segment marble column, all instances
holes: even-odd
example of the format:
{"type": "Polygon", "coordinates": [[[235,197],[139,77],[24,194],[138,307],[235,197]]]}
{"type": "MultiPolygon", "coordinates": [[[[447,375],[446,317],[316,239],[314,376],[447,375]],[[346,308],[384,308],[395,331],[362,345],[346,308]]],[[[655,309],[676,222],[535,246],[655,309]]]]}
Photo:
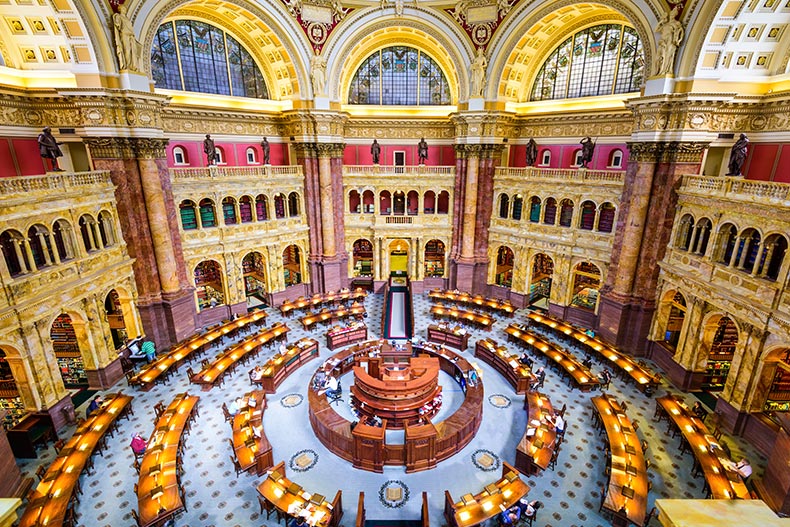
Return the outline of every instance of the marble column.
{"type": "Polygon", "coordinates": [[[700,143],[657,142],[653,143],[629,143],[630,154],[623,194],[618,215],[616,232],[622,234],[614,240],[611,264],[605,285],[602,289],[597,327],[603,338],[636,355],[645,354],[647,347],[647,338],[655,306],[658,271],[658,263],[664,256],[671,230],[668,226],[673,222],[677,200],[676,185],[683,174],[698,173],[706,144],[700,143]]]}
{"type": "Polygon", "coordinates": [[[192,287],[184,261],[178,222],[178,209],[173,199],[171,182],[165,155],[167,140],[142,138],[88,138],[87,142],[96,170],[108,170],[116,187],[116,197],[120,226],[130,254],[135,260],[133,266],[138,294],[138,307],[146,336],[154,341],[160,350],[193,334],[196,327],[196,309],[192,287]]]}

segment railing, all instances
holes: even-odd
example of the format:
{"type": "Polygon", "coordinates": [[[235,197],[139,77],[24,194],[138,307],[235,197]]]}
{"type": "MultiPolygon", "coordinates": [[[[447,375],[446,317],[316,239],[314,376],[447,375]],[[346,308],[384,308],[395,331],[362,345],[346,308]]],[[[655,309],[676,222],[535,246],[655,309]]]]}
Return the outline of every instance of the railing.
{"type": "Polygon", "coordinates": [[[255,177],[302,177],[303,174],[301,165],[287,165],[279,166],[263,165],[265,166],[243,167],[238,167],[216,166],[196,168],[171,168],[170,171],[174,180],[203,179],[247,179],[255,177]]]}
{"type": "Polygon", "coordinates": [[[454,175],[456,168],[455,166],[427,166],[423,165],[417,166],[399,166],[377,165],[344,165],[343,169],[345,174],[352,175],[378,175],[382,176],[396,174],[427,175],[454,175]]]}
{"type": "Polygon", "coordinates": [[[385,216],[386,224],[413,224],[413,218],[409,216],[385,216]]]}
{"type": "Polygon", "coordinates": [[[697,193],[709,196],[715,196],[741,200],[755,198],[761,198],[769,200],[790,201],[790,184],[748,180],[738,178],[720,177],[713,177],[689,175],[684,177],[679,192],[697,193]]]}
{"type": "Polygon", "coordinates": [[[87,186],[112,185],[109,171],[91,171],[85,172],[62,173],[40,176],[29,176],[5,178],[0,178],[0,195],[6,196],[34,192],[50,192],[59,193],[75,191],[87,186]]]}
{"type": "Polygon", "coordinates": [[[510,167],[501,167],[496,169],[495,178],[511,177],[520,179],[545,180],[582,181],[588,182],[603,183],[623,184],[624,181],[625,171],[619,170],[595,170],[568,168],[510,167]]]}

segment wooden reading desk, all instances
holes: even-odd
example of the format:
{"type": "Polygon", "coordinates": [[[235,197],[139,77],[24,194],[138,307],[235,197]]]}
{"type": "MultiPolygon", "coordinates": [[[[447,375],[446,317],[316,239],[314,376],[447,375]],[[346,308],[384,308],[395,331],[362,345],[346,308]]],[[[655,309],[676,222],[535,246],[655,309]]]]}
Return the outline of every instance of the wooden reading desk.
{"type": "Polygon", "coordinates": [[[366,297],[368,293],[359,287],[352,291],[348,289],[343,289],[339,292],[328,292],[324,294],[318,293],[309,298],[300,297],[293,301],[284,300],[280,308],[281,313],[285,315],[295,310],[315,307],[327,303],[336,303],[350,300],[355,301],[362,300],[366,297]]]}
{"type": "Polygon", "coordinates": [[[342,502],[342,491],[338,490],[333,501],[329,503],[322,494],[308,492],[296,483],[286,478],[285,467],[286,462],[282,461],[268,471],[265,480],[257,486],[257,490],[264,500],[283,513],[287,517],[300,517],[305,519],[306,523],[312,527],[337,527],[343,515],[342,502]]]}
{"type": "Polygon", "coordinates": [[[120,417],[125,416],[133,397],[119,393],[105,395],[105,401],[101,408],[79,426],[73,435],[65,444],[34,491],[19,522],[19,527],[38,527],[44,525],[62,525],[69,502],[77,487],[80,475],[100,442],[108,431],[120,417]]]}
{"type": "Polygon", "coordinates": [[[257,326],[264,323],[267,315],[263,310],[257,310],[209,330],[204,333],[195,335],[183,342],[174,346],[168,353],[159,356],[155,361],[144,367],[134,376],[129,380],[129,384],[149,389],[156,381],[162,375],[172,367],[177,365],[192,355],[203,352],[215,342],[224,337],[233,337],[240,331],[248,326],[257,326]]]}
{"type": "Polygon", "coordinates": [[[324,309],[321,312],[304,316],[300,320],[304,328],[306,329],[315,324],[328,321],[335,322],[346,318],[353,317],[362,318],[366,312],[364,305],[355,302],[350,308],[340,307],[334,310],[324,309]]]}
{"type": "Polygon", "coordinates": [[[450,301],[463,304],[480,307],[504,314],[508,316],[512,316],[516,309],[509,301],[483,297],[482,295],[472,295],[467,292],[454,291],[435,289],[429,292],[428,297],[432,300],[437,301],[450,301]]]}
{"type": "Polygon", "coordinates": [[[531,373],[530,368],[519,363],[517,355],[510,354],[506,347],[498,345],[496,341],[487,338],[478,340],[475,347],[475,356],[481,359],[493,367],[508,380],[515,390],[517,394],[523,394],[528,391],[531,383],[536,380],[535,375],[531,373]]]}
{"type": "Polygon", "coordinates": [[[460,309],[452,307],[448,307],[437,305],[433,305],[430,310],[431,315],[435,318],[443,317],[455,320],[468,322],[485,329],[490,329],[494,321],[490,315],[460,309]]]}
{"type": "Polygon", "coordinates": [[[512,323],[505,330],[511,339],[525,344],[538,351],[556,363],[559,367],[563,369],[582,391],[587,391],[600,386],[600,380],[571,353],[558,347],[553,344],[546,341],[537,335],[531,332],[519,324],[512,323]]]}
{"type": "Polygon", "coordinates": [[[263,475],[273,464],[272,448],[264,432],[262,422],[264,411],[267,405],[264,391],[258,390],[247,393],[243,398],[244,407],[234,417],[232,423],[232,429],[234,452],[241,467],[245,472],[255,469],[257,475],[263,475]]]}
{"type": "Polygon", "coordinates": [[[656,398],[657,409],[666,415],[685,438],[702,471],[710,490],[711,496],[715,499],[750,499],[750,494],[740,475],[734,470],[729,469],[731,462],[720,448],[716,439],[711,435],[702,421],[691,413],[686,406],[670,395],[656,398]]]}
{"type": "Polygon", "coordinates": [[[263,330],[226,350],[219,354],[216,359],[203,368],[190,379],[191,383],[204,385],[204,389],[209,389],[214,386],[229,369],[237,362],[249,354],[254,354],[259,352],[262,346],[275,341],[279,338],[285,338],[289,328],[280,321],[269,328],[263,330]]]}
{"type": "Polygon", "coordinates": [[[197,412],[198,396],[190,396],[187,392],[177,395],[158,419],[141,462],[137,490],[140,525],[144,527],[157,525],[186,508],[179,482],[179,458],[178,454],[183,437],[183,433],[197,412]]]}
{"type": "Polygon", "coordinates": [[[467,527],[481,524],[491,518],[511,507],[529,492],[530,488],[525,482],[521,480],[515,468],[503,461],[502,474],[500,479],[488,485],[480,492],[474,495],[470,494],[463,495],[459,502],[455,502],[448,491],[445,492],[444,516],[449,527],[467,527]]]}
{"type": "Polygon", "coordinates": [[[458,326],[450,327],[446,324],[442,323],[437,325],[435,324],[429,325],[427,329],[427,340],[434,343],[441,344],[463,351],[468,347],[469,335],[467,330],[458,326]]]}
{"type": "Polygon", "coordinates": [[[358,342],[367,340],[368,336],[367,326],[362,321],[355,321],[343,327],[332,327],[326,334],[326,345],[331,350],[358,342]]]}
{"type": "Polygon", "coordinates": [[[541,470],[547,469],[557,446],[557,435],[553,425],[549,419],[554,417],[554,412],[549,397],[536,391],[530,391],[526,393],[524,406],[527,411],[527,422],[524,434],[516,448],[515,466],[521,472],[532,475],[541,470]]]}
{"type": "Polygon", "coordinates": [[[604,395],[591,398],[594,408],[607,435],[611,467],[606,495],[603,502],[603,508],[615,512],[624,510],[629,521],[637,525],[643,525],[647,509],[648,489],[648,477],[647,468],[640,441],[629,419],[618,402],[611,396],[604,395]]]}
{"type": "Polygon", "coordinates": [[[641,365],[631,357],[622,353],[615,348],[596,338],[592,337],[564,322],[535,313],[531,312],[527,314],[529,320],[534,322],[549,330],[555,335],[565,339],[569,339],[579,344],[586,350],[597,355],[610,363],[617,370],[634,380],[643,393],[648,387],[654,388],[661,383],[660,378],[646,367],[641,365]]]}
{"type": "Polygon", "coordinates": [[[251,382],[258,385],[267,393],[274,393],[281,382],[293,372],[304,364],[317,357],[319,353],[318,341],[310,338],[303,338],[286,347],[284,351],[276,352],[264,365],[258,366],[249,372],[251,382]]]}

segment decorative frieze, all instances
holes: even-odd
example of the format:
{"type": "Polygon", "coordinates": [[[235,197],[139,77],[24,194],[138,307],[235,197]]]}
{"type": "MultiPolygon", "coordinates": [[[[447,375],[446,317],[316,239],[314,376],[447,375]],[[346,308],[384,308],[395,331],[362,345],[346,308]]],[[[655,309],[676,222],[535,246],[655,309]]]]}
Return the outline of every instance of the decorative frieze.
{"type": "Polygon", "coordinates": [[[94,159],[102,158],[107,159],[131,159],[135,158],[148,159],[164,158],[166,147],[169,141],[168,139],[150,138],[101,137],[97,138],[88,137],[83,140],[89,148],[94,159]]]}
{"type": "Polygon", "coordinates": [[[627,143],[629,150],[629,161],[633,162],[656,163],[654,162],[673,163],[701,163],[704,152],[709,143],[697,142],[681,142],[673,141],[671,142],[631,142],[627,143]]]}

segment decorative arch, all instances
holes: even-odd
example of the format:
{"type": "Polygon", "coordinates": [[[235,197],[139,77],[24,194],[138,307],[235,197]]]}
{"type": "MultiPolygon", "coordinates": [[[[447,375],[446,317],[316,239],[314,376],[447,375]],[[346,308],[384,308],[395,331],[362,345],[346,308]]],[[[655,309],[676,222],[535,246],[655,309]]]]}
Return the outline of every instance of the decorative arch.
{"type": "Polygon", "coordinates": [[[687,301],[684,295],[676,290],[670,290],[663,295],[658,310],[657,319],[660,325],[660,330],[661,340],[665,346],[674,352],[678,351],[678,346],[684,326],[687,310],[687,301]]]}
{"type": "Polygon", "coordinates": [[[571,273],[572,295],[569,305],[596,312],[599,298],[599,290],[603,282],[603,276],[600,268],[595,263],[588,261],[582,261],[575,265],[571,273]]]}
{"type": "Polygon", "coordinates": [[[374,273],[374,255],[373,244],[368,238],[361,238],[354,241],[352,248],[352,265],[353,269],[352,273],[354,277],[372,277],[374,273]]]}
{"type": "Polygon", "coordinates": [[[658,21],[658,9],[648,3],[649,8],[629,2],[612,1],[600,2],[576,2],[572,0],[563,0],[556,2],[544,2],[536,9],[531,3],[521,3],[516,5],[507,19],[498,29],[488,48],[497,61],[489,67],[490,88],[486,90],[488,97],[518,102],[527,101],[538,71],[553,50],[570,34],[595,25],[608,23],[629,25],[633,27],[643,45],[646,66],[652,64],[652,51],[656,45],[653,29],[658,21]]]}
{"type": "Polygon", "coordinates": [[[440,278],[444,277],[445,271],[446,246],[444,242],[438,239],[432,239],[425,244],[424,255],[424,277],[436,277],[440,278]]]}
{"type": "Polygon", "coordinates": [[[739,342],[740,329],[733,318],[728,315],[720,313],[709,313],[702,325],[703,331],[700,341],[699,352],[697,359],[697,368],[705,372],[702,381],[701,388],[713,392],[723,390],[730,370],[730,365],[739,342]]]}
{"type": "MultiPolygon", "coordinates": [[[[300,86],[308,86],[308,50],[312,49],[302,30],[280,2],[265,2],[265,8],[244,0],[223,0],[219,6],[209,0],[173,0],[166,3],[149,2],[138,5],[130,17],[137,28],[141,25],[146,29],[140,39],[148,58],[157,32],[163,22],[179,18],[197,19],[209,23],[229,32],[252,54],[266,81],[271,99],[282,100],[300,92],[300,86]],[[297,60],[302,55],[305,60],[297,60]]],[[[145,61],[146,74],[151,75],[150,58],[145,61]]]]}
{"type": "Polygon", "coordinates": [[[554,270],[554,261],[550,256],[544,253],[538,253],[532,259],[532,264],[530,269],[530,273],[528,289],[528,304],[532,305],[541,301],[550,299],[554,270]]]}
{"type": "Polygon", "coordinates": [[[512,287],[512,283],[514,264],[514,252],[509,246],[502,245],[497,249],[495,273],[495,284],[505,287],[512,287]]]}
{"type": "Polygon", "coordinates": [[[299,284],[303,282],[303,268],[302,266],[304,259],[302,255],[302,251],[298,245],[292,244],[284,249],[282,258],[284,278],[284,282],[286,287],[299,284]]]}
{"type": "Polygon", "coordinates": [[[242,269],[245,295],[248,306],[259,306],[267,302],[267,262],[263,253],[256,251],[251,251],[242,257],[242,269]]]}
{"type": "Polygon", "coordinates": [[[68,388],[83,388],[89,385],[87,370],[95,369],[96,365],[90,352],[93,348],[91,338],[86,326],[85,317],[72,310],[64,310],[51,321],[49,333],[53,350],[63,382],[64,386],[68,388]]]}
{"type": "Polygon", "coordinates": [[[194,269],[193,274],[196,290],[195,292],[198,309],[199,311],[221,305],[226,303],[224,273],[221,264],[214,260],[203,260],[196,265],[194,269]]]}

